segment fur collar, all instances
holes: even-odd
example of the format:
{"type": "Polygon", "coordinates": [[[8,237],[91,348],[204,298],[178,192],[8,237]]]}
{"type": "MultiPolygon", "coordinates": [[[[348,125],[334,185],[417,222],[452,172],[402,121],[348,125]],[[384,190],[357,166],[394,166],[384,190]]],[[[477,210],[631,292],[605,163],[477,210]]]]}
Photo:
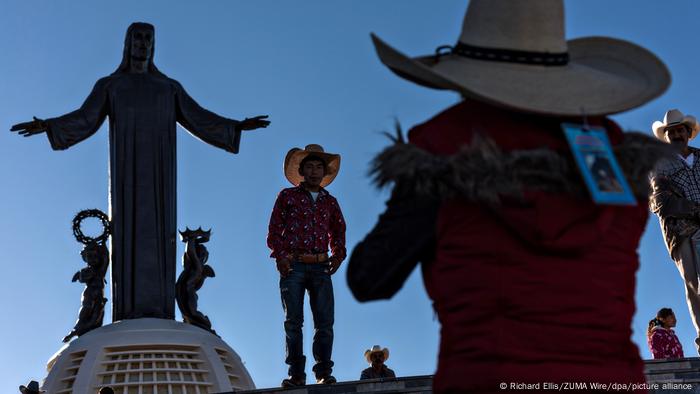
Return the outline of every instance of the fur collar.
{"type": "MultiPolygon", "coordinates": [[[[377,186],[381,188],[393,183],[402,185],[399,192],[443,199],[459,197],[474,201],[496,203],[503,197],[521,198],[524,190],[534,190],[565,193],[587,196],[588,192],[571,156],[565,156],[548,149],[517,150],[503,153],[492,140],[476,135],[469,146],[463,146],[458,153],[450,156],[435,155],[404,141],[397,125],[397,136],[392,136],[387,133],[394,143],[376,156],[371,164],[370,175],[377,186]]],[[[639,132],[627,132],[622,143],[613,147],[615,155],[636,197],[646,201],[650,192],[648,175],[658,160],[674,154],[670,145],[639,132]]]]}

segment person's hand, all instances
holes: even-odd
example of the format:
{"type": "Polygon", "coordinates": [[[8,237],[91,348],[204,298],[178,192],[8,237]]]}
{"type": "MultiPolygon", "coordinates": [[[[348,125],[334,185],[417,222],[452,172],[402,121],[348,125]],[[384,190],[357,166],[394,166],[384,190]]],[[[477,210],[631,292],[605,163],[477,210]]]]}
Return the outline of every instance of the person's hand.
{"type": "Polygon", "coordinates": [[[284,258],[281,258],[277,259],[276,263],[277,269],[283,278],[287,277],[292,270],[291,265],[291,261],[287,258],[282,257],[284,258]]]}
{"type": "Polygon", "coordinates": [[[37,134],[45,132],[47,128],[46,122],[42,119],[37,118],[33,116],[33,121],[20,123],[16,124],[11,127],[10,131],[15,132],[25,137],[28,137],[37,134]]]}
{"type": "Polygon", "coordinates": [[[339,268],[341,264],[341,261],[332,257],[331,257],[328,262],[328,266],[327,271],[330,275],[333,275],[339,268]]]}
{"type": "Polygon", "coordinates": [[[237,128],[242,131],[253,130],[259,128],[265,128],[271,123],[267,119],[269,115],[262,115],[260,116],[256,116],[252,118],[246,118],[237,125],[237,128]]]}

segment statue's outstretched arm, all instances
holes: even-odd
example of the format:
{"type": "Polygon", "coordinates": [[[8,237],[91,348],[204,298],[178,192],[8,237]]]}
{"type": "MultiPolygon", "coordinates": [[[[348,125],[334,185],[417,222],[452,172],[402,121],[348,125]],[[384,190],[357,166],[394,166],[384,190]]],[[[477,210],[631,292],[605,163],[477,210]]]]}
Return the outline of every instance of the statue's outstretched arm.
{"type": "Polygon", "coordinates": [[[242,131],[267,127],[270,123],[266,115],[257,116],[240,121],[223,117],[203,108],[191,97],[187,93],[183,87],[178,83],[176,83],[176,100],[177,122],[190,132],[205,142],[212,145],[220,148],[232,153],[238,153],[242,131]]]}
{"type": "Polygon", "coordinates": [[[44,120],[42,126],[46,133],[53,150],[61,150],[66,149],[80,142],[94,134],[99,128],[108,114],[109,109],[108,100],[108,87],[110,83],[110,77],[106,77],[97,81],[91,92],[79,109],[61,116],[44,120]]]}

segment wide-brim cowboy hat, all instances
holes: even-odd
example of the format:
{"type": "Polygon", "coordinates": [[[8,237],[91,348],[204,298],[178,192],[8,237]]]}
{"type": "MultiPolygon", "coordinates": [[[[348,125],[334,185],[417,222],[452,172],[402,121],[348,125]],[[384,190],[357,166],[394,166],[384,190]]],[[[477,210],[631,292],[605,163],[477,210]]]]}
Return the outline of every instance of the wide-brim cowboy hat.
{"type": "Polygon", "coordinates": [[[21,385],[19,387],[19,391],[23,394],[30,394],[45,393],[45,391],[41,390],[39,390],[39,385],[37,381],[30,381],[27,386],[21,385]]]}
{"type": "Polygon", "coordinates": [[[388,360],[389,356],[389,349],[387,348],[382,348],[378,345],[374,345],[371,349],[367,349],[364,353],[364,355],[368,363],[372,363],[371,359],[371,355],[375,353],[383,353],[384,355],[384,361],[388,360]]]}
{"type": "Polygon", "coordinates": [[[694,116],[689,115],[685,115],[680,111],[676,109],[672,109],[665,113],[663,121],[654,121],[652,125],[652,130],[656,137],[661,140],[666,141],[665,136],[665,132],[666,128],[682,124],[687,126],[691,132],[689,139],[695,138],[700,130],[700,126],[694,116]]]}
{"type": "Polygon", "coordinates": [[[606,37],[587,37],[566,41],[564,34],[564,13],[562,0],[515,1],[507,0],[470,0],[458,43],[453,47],[439,47],[434,55],[410,57],[393,48],[373,34],[371,36],[380,61],[401,77],[430,88],[453,90],[472,98],[519,111],[560,116],[601,115],[617,113],[643,105],[662,94],[670,85],[670,74],[664,63],[651,52],[635,44],[623,40],[606,37]]]}
{"type": "Polygon", "coordinates": [[[293,185],[298,186],[304,180],[303,176],[299,173],[299,167],[301,162],[309,155],[317,156],[325,161],[326,167],[324,178],[321,182],[321,188],[329,185],[335,178],[339,172],[341,156],[337,154],[328,153],[324,151],[323,147],[317,144],[309,144],[304,149],[293,147],[287,154],[284,161],[284,170],[285,176],[293,185]]]}

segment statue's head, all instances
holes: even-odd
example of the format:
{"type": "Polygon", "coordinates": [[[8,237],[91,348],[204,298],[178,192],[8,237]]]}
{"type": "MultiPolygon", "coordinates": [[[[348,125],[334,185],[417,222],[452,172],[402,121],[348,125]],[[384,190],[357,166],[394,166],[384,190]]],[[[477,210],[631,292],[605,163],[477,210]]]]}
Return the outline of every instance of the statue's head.
{"type": "Polygon", "coordinates": [[[143,62],[151,60],[153,56],[154,38],[154,29],[152,25],[144,23],[133,23],[129,29],[130,30],[129,37],[131,42],[130,49],[130,56],[132,61],[139,61],[143,62]]]}
{"type": "Polygon", "coordinates": [[[155,31],[154,26],[148,23],[140,22],[134,22],[128,28],[125,37],[122,62],[114,74],[129,72],[131,61],[144,61],[148,63],[148,72],[156,74],[163,75],[157,68],[153,61],[155,46],[155,31]]]}
{"type": "Polygon", "coordinates": [[[84,262],[86,262],[89,266],[94,268],[98,268],[102,266],[106,267],[107,264],[109,264],[109,252],[103,242],[88,242],[84,247],[81,252],[81,256],[84,262]]]}

